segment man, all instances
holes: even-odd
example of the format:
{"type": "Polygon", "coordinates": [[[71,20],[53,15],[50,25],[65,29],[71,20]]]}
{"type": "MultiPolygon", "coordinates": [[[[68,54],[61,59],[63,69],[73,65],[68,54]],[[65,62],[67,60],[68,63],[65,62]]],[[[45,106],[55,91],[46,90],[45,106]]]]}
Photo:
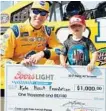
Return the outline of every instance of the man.
{"type": "MultiPolygon", "coordinates": [[[[52,62],[56,64],[59,64],[59,58],[58,53],[59,55],[59,51],[58,49],[62,47],[58,40],[56,38],[55,34],[51,30],[49,27],[43,25],[43,24],[46,20],[48,16],[49,10],[49,3],[44,1],[37,1],[35,2],[34,2],[30,11],[30,19],[28,24],[24,23],[23,25],[16,25],[12,26],[9,30],[8,28],[7,32],[2,36],[6,37],[5,48],[3,60],[2,64],[8,63],[14,63],[18,64],[21,63],[28,66],[28,65],[39,64],[44,64],[48,63],[46,59],[53,60],[52,62]]],[[[0,65],[2,66],[4,65],[0,65]]]]}

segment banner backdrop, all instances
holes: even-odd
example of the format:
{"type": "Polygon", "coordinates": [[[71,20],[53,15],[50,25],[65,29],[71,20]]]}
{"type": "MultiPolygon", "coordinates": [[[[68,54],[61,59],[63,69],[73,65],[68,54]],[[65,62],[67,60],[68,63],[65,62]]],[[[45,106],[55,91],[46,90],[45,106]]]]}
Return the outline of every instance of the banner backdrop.
{"type": "Polygon", "coordinates": [[[6,76],[5,84],[6,82],[5,99],[5,111],[106,111],[106,68],[104,67],[96,67],[92,72],[92,73],[88,72],[86,66],[83,67],[79,66],[73,66],[66,68],[65,68],[61,66],[50,66],[40,65],[29,67],[25,67],[21,65],[7,65],[6,68],[6,73],[5,78],[6,76]]]}

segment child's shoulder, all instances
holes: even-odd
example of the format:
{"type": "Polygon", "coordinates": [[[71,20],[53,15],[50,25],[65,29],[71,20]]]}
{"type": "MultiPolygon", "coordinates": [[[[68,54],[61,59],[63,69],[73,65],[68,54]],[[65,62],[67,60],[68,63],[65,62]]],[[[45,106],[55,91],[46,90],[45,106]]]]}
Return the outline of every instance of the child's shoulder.
{"type": "Polygon", "coordinates": [[[93,43],[92,42],[91,39],[85,37],[84,36],[82,40],[84,40],[82,41],[89,45],[93,43]]]}
{"type": "Polygon", "coordinates": [[[64,40],[64,44],[69,44],[70,42],[71,40],[72,42],[72,34],[69,34],[65,41],[64,40]]]}
{"type": "Polygon", "coordinates": [[[69,34],[66,40],[66,41],[72,39],[72,36],[74,35],[70,34],[69,34]]]}
{"type": "Polygon", "coordinates": [[[86,41],[90,41],[90,39],[85,37],[84,35],[82,38],[82,39],[86,41]]]}
{"type": "Polygon", "coordinates": [[[69,34],[67,38],[68,39],[72,38],[73,35],[71,34],[69,34]]]}

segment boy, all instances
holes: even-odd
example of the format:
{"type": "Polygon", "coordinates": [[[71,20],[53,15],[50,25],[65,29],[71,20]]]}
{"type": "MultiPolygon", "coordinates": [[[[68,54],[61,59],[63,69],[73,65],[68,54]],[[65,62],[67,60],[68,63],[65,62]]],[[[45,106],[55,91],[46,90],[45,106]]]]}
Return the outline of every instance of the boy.
{"type": "Polygon", "coordinates": [[[92,71],[92,70],[94,67],[95,63],[97,59],[98,53],[97,55],[96,49],[91,40],[82,36],[82,33],[85,31],[86,27],[85,20],[83,16],[79,15],[75,15],[71,17],[69,21],[69,28],[72,34],[73,35],[70,35],[64,43],[63,48],[61,52],[60,59],[61,65],[64,65],[62,66],[67,67],[66,61],[68,61],[70,65],[87,65],[87,69],[88,71],[92,71]],[[92,53],[92,58],[90,62],[89,52],[90,50],[93,54],[92,53]]]}

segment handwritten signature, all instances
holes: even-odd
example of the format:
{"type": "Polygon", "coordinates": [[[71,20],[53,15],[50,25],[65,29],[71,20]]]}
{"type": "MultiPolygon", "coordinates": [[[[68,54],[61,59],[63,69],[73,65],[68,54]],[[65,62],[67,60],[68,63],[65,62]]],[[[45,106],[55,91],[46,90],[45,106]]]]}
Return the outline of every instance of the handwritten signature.
{"type": "Polygon", "coordinates": [[[66,103],[65,103],[61,106],[65,107],[66,106],[75,107],[81,107],[85,106],[85,103],[77,101],[78,100],[73,100],[75,101],[70,101],[66,103]]]}

